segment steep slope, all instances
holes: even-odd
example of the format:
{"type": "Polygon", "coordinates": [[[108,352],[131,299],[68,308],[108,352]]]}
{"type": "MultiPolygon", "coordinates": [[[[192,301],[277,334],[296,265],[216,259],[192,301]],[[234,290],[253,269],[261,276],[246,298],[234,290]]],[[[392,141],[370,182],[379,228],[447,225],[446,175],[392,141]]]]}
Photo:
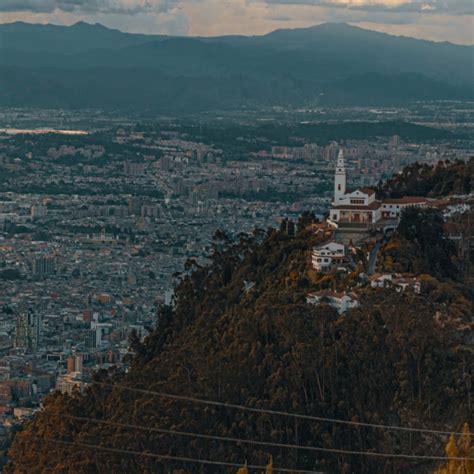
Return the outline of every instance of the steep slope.
{"type": "Polygon", "coordinates": [[[249,412],[157,396],[147,390],[226,402],[261,409],[380,424],[437,428],[456,431],[471,415],[469,373],[472,352],[464,347],[451,321],[468,318],[473,306],[456,288],[439,304],[432,298],[431,291],[446,292],[449,285],[430,278],[430,287],[420,295],[386,290],[360,289],[362,305],[340,318],[330,306],[314,306],[304,303],[307,291],[323,287],[345,288],[357,282],[357,276],[329,275],[319,280],[309,273],[308,252],[320,239],[305,229],[293,238],[282,231],[270,230],[230,241],[222,232],[217,234],[211,265],[203,267],[190,260],[176,293],[176,308],[163,307],[156,329],[142,342],[132,338],[133,358],[129,374],[100,373],[85,395],[64,396],[56,394],[49,397],[43,410],[15,439],[7,472],[138,472],[171,472],[177,468],[189,472],[236,472],[229,468],[150,458],[146,453],[244,464],[265,464],[272,454],[274,467],[317,471],[375,473],[425,472],[435,466],[427,460],[352,455],[324,450],[344,450],[441,456],[444,437],[293,418],[262,412],[249,412]],[[198,438],[169,431],[323,448],[319,451],[198,438]],[[144,456],[95,450],[95,446],[144,453],[144,456]],[[441,327],[434,316],[441,309],[448,323],[441,327]]]}

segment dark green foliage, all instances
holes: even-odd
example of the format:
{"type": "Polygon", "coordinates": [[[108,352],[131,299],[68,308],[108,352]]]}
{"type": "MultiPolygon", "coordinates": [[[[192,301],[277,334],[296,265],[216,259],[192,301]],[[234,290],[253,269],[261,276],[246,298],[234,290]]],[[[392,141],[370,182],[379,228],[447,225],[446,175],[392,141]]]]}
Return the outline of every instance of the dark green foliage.
{"type": "Polygon", "coordinates": [[[374,75],[370,81],[375,86],[368,90],[364,85],[364,78],[350,76],[344,81],[321,85],[303,78],[282,76],[256,78],[251,75],[233,74],[213,76],[206,75],[192,76],[172,76],[166,71],[143,67],[135,68],[99,67],[84,69],[0,67],[0,105],[7,107],[26,107],[78,109],[99,107],[107,110],[142,111],[153,113],[166,113],[183,114],[204,111],[227,110],[240,110],[246,108],[270,107],[275,105],[300,106],[317,104],[327,106],[405,105],[416,100],[473,100],[474,94],[468,86],[453,86],[445,82],[433,81],[423,76],[385,75],[374,75]],[[393,85],[389,95],[385,87],[387,83],[393,85]],[[346,83],[355,83],[350,89],[346,89],[346,83]],[[32,73],[35,77],[35,82],[30,81],[32,73]]]}
{"type": "Polygon", "coordinates": [[[397,230],[390,241],[382,249],[382,265],[385,270],[418,274],[430,274],[438,278],[462,279],[462,277],[455,263],[456,257],[456,245],[444,235],[442,212],[435,209],[426,209],[408,208],[404,212],[397,230]],[[387,259],[389,259],[392,268],[388,268],[387,259]]]}
{"type": "Polygon", "coordinates": [[[309,211],[305,211],[300,217],[297,224],[297,227],[299,231],[303,231],[309,225],[318,222],[318,221],[314,213],[314,212],[309,211]]]}
{"type": "Polygon", "coordinates": [[[24,277],[18,269],[8,268],[6,269],[0,270],[0,280],[16,280],[23,279],[24,277]]]}
{"type": "MultiPolygon", "coordinates": [[[[325,145],[333,141],[373,139],[398,135],[406,140],[423,141],[453,139],[458,136],[449,131],[398,120],[394,121],[367,122],[363,121],[330,123],[326,122],[274,124],[262,124],[250,126],[246,125],[229,123],[208,125],[183,123],[175,129],[181,133],[187,133],[190,137],[208,144],[231,151],[233,155],[243,154],[264,149],[270,150],[272,145],[301,146],[301,141],[294,138],[302,138],[308,143],[316,143],[320,145],[325,145]]],[[[320,191],[329,190],[324,187],[320,191]]]]}
{"type": "Polygon", "coordinates": [[[452,194],[462,195],[473,192],[474,186],[474,157],[465,163],[461,161],[449,162],[438,162],[436,166],[431,166],[417,163],[411,166],[404,168],[401,173],[385,182],[379,189],[379,193],[383,196],[396,198],[408,195],[415,196],[442,197],[452,194]]]}
{"type": "Polygon", "coordinates": [[[369,72],[364,74],[352,76],[336,84],[328,90],[328,94],[324,99],[324,103],[338,105],[369,105],[373,104],[384,105],[414,101],[428,101],[443,97],[463,99],[473,96],[474,92],[469,86],[463,87],[450,85],[445,82],[431,79],[422,74],[401,74],[393,75],[369,72]]]}
{"type": "Polygon", "coordinates": [[[41,229],[33,233],[32,238],[34,241],[47,242],[52,240],[51,234],[48,231],[41,229]]]}
{"type": "MultiPolygon", "coordinates": [[[[161,307],[156,329],[142,342],[132,334],[131,345],[135,353],[128,374],[98,373],[97,381],[263,408],[327,417],[396,425],[427,426],[453,430],[469,417],[470,363],[472,355],[461,348],[455,332],[449,327],[442,328],[435,322],[436,302],[410,292],[403,295],[391,290],[365,291],[361,306],[340,318],[331,307],[306,305],[305,294],[313,288],[306,277],[309,251],[317,242],[314,236],[303,229],[295,236],[271,229],[233,238],[222,232],[216,232],[214,253],[207,267],[190,260],[176,294],[176,308],[161,307]],[[245,282],[255,285],[246,291],[245,282]]],[[[193,439],[70,419],[68,415],[153,427],[265,441],[342,449],[441,455],[439,440],[431,437],[291,419],[265,414],[251,414],[222,407],[199,405],[93,384],[84,396],[50,395],[43,409],[14,440],[7,472],[72,472],[76,473],[169,472],[182,468],[186,472],[226,472],[218,467],[202,467],[170,461],[160,462],[143,457],[101,453],[47,443],[39,438],[50,438],[118,448],[239,463],[265,464],[271,454],[275,466],[328,472],[389,473],[424,472],[433,465],[421,461],[399,460],[265,448],[251,445],[193,439]]],[[[410,238],[411,226],[403,227],[403,238],[410,238]]]]}

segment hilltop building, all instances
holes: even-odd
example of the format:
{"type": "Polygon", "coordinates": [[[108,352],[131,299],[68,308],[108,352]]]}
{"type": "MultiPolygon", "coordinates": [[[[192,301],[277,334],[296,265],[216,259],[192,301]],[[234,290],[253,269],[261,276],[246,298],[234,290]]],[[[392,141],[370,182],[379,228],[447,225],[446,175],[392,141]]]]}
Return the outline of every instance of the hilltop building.
{"type": "Polygon", "coordinates": [[[362,187],[352,191],[347,191],[347,180],[346,169],[343,150],[340,149],[337,160],[335,173],[334,188],[334,199],[329,216],[329,220],[341,227],[353,227],[368,228],[372,227],[384,220],[399,220],[402,212],[405,208],[415,206],[417,207],[426,206],[429,202],[426,198],[406,196],[398,199],[387,199],[383,201],[377,200],[375,192],[372,188],[362,187]]]}

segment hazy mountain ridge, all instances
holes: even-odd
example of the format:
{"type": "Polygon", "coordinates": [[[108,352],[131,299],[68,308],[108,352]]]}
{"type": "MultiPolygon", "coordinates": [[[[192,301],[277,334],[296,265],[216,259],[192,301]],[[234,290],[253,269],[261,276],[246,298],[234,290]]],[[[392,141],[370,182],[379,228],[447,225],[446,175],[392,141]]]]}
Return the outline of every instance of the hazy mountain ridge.
{"type": "Polygon", "coordinates": [[[0,49],[12,49],[21,51],[38,52],[76,53],[98,48],[116,49],[135,44],[145,43],[161,37],[160,35],[153,36],[141,34],[131,34],[108,28],[100,24],[89,24],[82,21],[68,27],[48,24],[35,24],[20,22],[0,25],[0,49]]]}
{"type": "MultiPolygon", "coordinates": [[[[139,102],[133,103],[133,93],[128,97],[119,96],[104,102],[93,89],[108,81],[111,89],[119,89],[124,80],[133,76],[135,84],[148,83],[150,75],[156,74],[157,89],[146,88],[149,94],[163,93],[169,101],[165,111],[182,110],[173,104],[173,98],[180,102],[179,91],[172,82],[166,86],[161,82],[164,73],[190,85],[196,94],[205,98],[200,105],[191,99],[188,110],[205,110],[212,104],[212,108],[232,108],[244,106],[317,104],[397,104],[414,100],[473,99],[474,93],[471,83],[473,47],[396,37],[341,24],[326,24],[304,29],[278,30],[263,36],[242,37],[236,36],[205,38],[136,35],[108,29],[101,25],[78,24],[68,27],[17,23],[0,26],[0,83],[4,84],[6,76],[14,76],[19,83],[34,75],[39,79],[30,86],[46,99],[50,91],[39,87],[47,76],[53,77],[57,85],[57,96],[49,100],[66,108],[71,99],[65,93],[76,85],[72,71],[83,77],[86,71],[97,69],[115,69],[114,75],[103,72],[97,75],[97,85],[88,80],[89,89],[83,88],[82,100],[89,104],[94,97],[96,107],[106,107],[110,101],[117,107],[141,107],[139,102]],[[240,77],[243,83],[251,83],[254,90],[268,90],[260,99],[258,94],[237,92],[243,88],[234,83],[234,77],[240,77]],[[237,90],[221,94],[220,90],[229,89],[226,84],[232,84],[237,90]],[[217,91],[209,90],[206,83],[217,91]]],[[[6,85],[10,93],[1,95],[0,105],[28,105],[28,96],[24,90],[6,85]]],[[[152,101],[149,106],[160,108],[163,100],[152,101]]]]}

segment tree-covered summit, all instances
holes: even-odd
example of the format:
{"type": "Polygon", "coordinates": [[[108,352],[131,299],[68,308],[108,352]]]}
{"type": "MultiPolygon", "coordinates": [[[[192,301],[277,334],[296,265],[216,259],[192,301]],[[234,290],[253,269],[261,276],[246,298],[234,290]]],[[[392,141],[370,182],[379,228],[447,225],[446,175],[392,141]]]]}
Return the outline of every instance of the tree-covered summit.
{"type": "MultiPolygon", "coordinates": [[[[429,472],[437,466],[430,460],[347,454],[331,450],[439,456],[446,441],[442,436],[286,417],[265,412],[250,413],[223,406],[207,405],[156,396],[151,392],[163,392],[261,409],[365,423],[459,431],[464,421],[472,422],[472,350],[458,328],[469,321],[473,304],[460,279],[456,284],[447,275],[425,274],[421,293],[369,287],[361,277],[365,263],[360,254],[359,270],[348,274],[333,273],[315,276],[309,263],[310,250],[324,239],[310,230],[311,216],[305,215],[295,235],[292,225],[232,238],[222,232],[217,233],[209,265],[189,260],[177,288],[174,307],[162,307],[156,327],[144,341],[132,337],[132,356],[129,373],[100,372],[83,395],[52,394],[34,419],[17,435],[11,450],[7,472],[72,472],[76,473],[131,472],[232,472],[236,470],[181,461],[151,458],[145,453],[264,466],[272,455],[274,470],[279,467],[332,473],[429,472]],[[314,306],[306,303],[307,292],[322,288],[357,289],[362,304],[341,316],[327,305],[314,306]],[[174,434],[176,431],[285,445],[299,445],[299,449],[242,443],[174,434]],[[300,448],[305,446],[323,448],[318,452],[300,448]],[[126,449],[143,455],[125,454],[126,449]]],[[[431,233],[419,233],[416,245],[423,258],[433,244],[431,233]]],[[[411,241],[410,230],[403,223],[394,238],[411,241]]],[[[403,249],[390,254],[393,265],[403,265],[403,249]]],[[[381,261],[385,260],[390,250],[382,247],[381,261]]]]}
{"type": "Polygon", "coordinates": [[[421,196],[425,196],[435,198],[444,197],[450,195],[466,195],[472,193],[474,188],[474,157],[472,157],[466,162],[461,161],[449,162],[439,162],[434,166],[424,164],[416,163],[403,169],[399,174],[388,180],[379,187],[378,192],[383,196],[398,198],[406,195],[421,196]]]}

